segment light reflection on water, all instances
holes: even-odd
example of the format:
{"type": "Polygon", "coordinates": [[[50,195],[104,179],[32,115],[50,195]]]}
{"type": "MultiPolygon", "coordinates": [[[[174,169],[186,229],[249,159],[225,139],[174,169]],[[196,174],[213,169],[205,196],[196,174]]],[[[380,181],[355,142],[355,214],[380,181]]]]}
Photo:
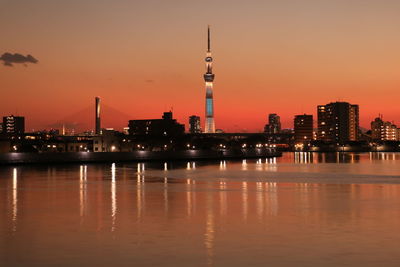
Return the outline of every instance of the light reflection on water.
{"type": "Polygon", "coordinates": [[[102,265],[134,263],[138,265],[244,265],[249,264],[264,265],[268,262],[273,265],[337,265],[344,264],[397,266],[400,261],[398,257],[400,236],[398,229],[400,222],[400,184],[379,184],[292,182],[276,182],[263,177],[265,173],[279,173],[288,169],[300,171],[291,173],[295,178],[307,165],[325,171],[327,162],[351,163],[346,165],[330,164],[329,168],[345,170],[341,175],[351,174],[361,168],[375,171],[370,175],[396,173],[400,159],[399,153],[369,153],[361,154],[339,153],[328,154],[292,153],[281,158],[234,161],[222,161],[214,163],[195,162],[69,165],[51,166],[28,166],[6,167],[0,169],[1,208],[0,229],[0,261],[9,264],[52,265],[56,264],[71,265],[81,264],[102,265]],[[238,179],[229,177],[230,171],[251,174],[251,179],[238,179]],[[202,174],[214,173],[216,178],[209,179],[199,178],[202,174]],[[184,179],[174,174],[184,173],[184,179]]]}
{"type": "Polygon", "coordinates": [[[79,178],[80,184],[79,182],[80,188],[79,187],[80,197],[80,213],[81,219],[85,214],[85,210],[86,204],[87,198],[86,200],[87,186],[87,165],[81,165],[80,168],[80,180],[79,178]]]}
{"type": "Polygon", "coordinates": [[[17,168],[13,168],[13,175],[12,179],[13,184],[12,185],[12,231],[16,231],[17,224],[18,206],[18,177],[17,168]]]}
{"type": "MultiPolygon", "coordinates": [[[[370,161],[396,161],[400,160],[400,153],[385,152],[351,153],[345,153],[341,152],[329,153],[300,152],[295,152],[290,156],[285,157],[284,161],[292,160],[296,163],[354,163],[370,161]]],[[[283,160],[278,158],[278,162],[283,160]]],[[[276,158],[274,158],[274,159],[276,163],[276,158]]]]}
{"type": "Polygon", "coordinates": [[[117,207],[116,182],[116,168],[115,163],[112,163],[111,168],[111,212],[112,224],[111,231],[113,232],[115,229],[115,224],[117,211],[117,207]]]}

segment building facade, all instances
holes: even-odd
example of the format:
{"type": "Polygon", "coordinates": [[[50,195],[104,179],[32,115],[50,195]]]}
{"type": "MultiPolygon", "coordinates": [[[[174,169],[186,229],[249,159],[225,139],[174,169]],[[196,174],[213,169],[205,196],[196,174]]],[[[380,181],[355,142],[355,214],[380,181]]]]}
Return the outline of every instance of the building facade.
{"type": "Polygon", "coordinates": [[[276,115],[278,114],[272,113],[274,114],[269,114],[268,119],[268,124],[266,124],[264,128],[264,132],[270,134],[277,134],[281,132],[281,127],[280,116],[276,115]]]}
{"type": "Polygon", "coordinates": [[[294,119],[294,138],[295,144],[305,144],[311,142],[313,139],[313,116],[311,115],[304,114],[302,115],[296,115],[294,119]]]}
{"type": "Polygon", "coordinates": [[[125,139],[121,138],[120,133],[116,131],[112,130],[105,130],[103,131],[102,131],[101,135],[97,135],[93,137],[93,151],[96,152],[120,152],[121,150],[121,146],[122,140],[125,141],[125,139]]]}
{"type": "Polygon", "coordinates": [[[193,134],[200,133],[201,133],[201,130],[200,117],[195,115],[193,115],[189,117],[189,132],[193,134]]]}
{"type": "Polygon", "coordinates": [[[329,142],[333,142],[337,144],[341,144],[345,143],[349,141],[357,141],[359,137],[359,106],[355,105],[345,102],[335,102],[324,105],[320,105],[317,107],[318,119],[318,126],[317,139],[323,141],[329,142]]]}
{"type": "Polygon", "coordinates": [[[23,134],[25,131],[25,118],[20,116],[15,116],[11,115],[9,116],[3,117],[3,133],[12,134],[23,134]]]}

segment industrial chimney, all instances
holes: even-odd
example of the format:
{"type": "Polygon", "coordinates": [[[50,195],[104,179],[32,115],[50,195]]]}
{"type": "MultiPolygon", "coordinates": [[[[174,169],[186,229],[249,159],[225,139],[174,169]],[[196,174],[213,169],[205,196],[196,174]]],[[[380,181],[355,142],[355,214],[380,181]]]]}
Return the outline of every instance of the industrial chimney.
{"type": "Polygon", "coordinates": [[[95,133],[96,135],[100,135],[101,133],[100,113],[100,99],[101,98],[97,97],[95,99],[95,133]]]}

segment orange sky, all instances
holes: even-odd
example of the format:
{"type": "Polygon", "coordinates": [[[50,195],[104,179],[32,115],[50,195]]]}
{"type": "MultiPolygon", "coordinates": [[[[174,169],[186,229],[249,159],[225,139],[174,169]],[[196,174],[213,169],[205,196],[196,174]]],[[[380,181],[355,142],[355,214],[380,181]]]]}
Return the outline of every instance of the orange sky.
{"type": "Polygon", "coordinates": [[[316,114],[316,106],[338,100],[359,104],[361,127],[369,127],[369,122],[381,112],[385,119],[400,124],[400,112],[398,106],[400,79],[398,72],[400,68],[400,2],[392,0],[373,1],[367,0],[313,0],[241,1],[231,0],[211,1],[155,0],[141,1],[71,0],[67,1],[37,0],[5,0],[0,11],[0,54],[7,52],[33,55],[40,63],[26,66],[16,64],[12,67],[0,66],[0,115],[19,114],[27,117],[27,130],[47,128],[52,124],[92,105],[96,96],[102,97],[103,102],[135,119],[160,117],[162,112],[173,108],[175,117],[182,123],[187,123],[188,117],[193,114],[204,116],[205,89],[203,79],[207,24],[212,24],[212,47],[215,74],[214,95],[216,127],[229,131],[260,131],[266,122],[268,113],[277,113],[282,117],[283,127],[293,127],[293,115],[303,113],[316,114]]]}

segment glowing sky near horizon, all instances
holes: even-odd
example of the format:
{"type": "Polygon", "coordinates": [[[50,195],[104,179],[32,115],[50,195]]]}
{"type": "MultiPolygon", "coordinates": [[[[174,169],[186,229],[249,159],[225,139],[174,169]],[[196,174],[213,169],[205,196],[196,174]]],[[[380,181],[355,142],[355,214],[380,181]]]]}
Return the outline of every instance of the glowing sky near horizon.
{"type": "Polygon", "coordinates": [[[261,131],[266,122],[268,113],[279,113],[285,128],[293,127],[293,115],[305,113],[316,115],[316,105],[339,100],[360,105],[360,125],[369,129],[369,123],[381,112],[385,119],[400,124],[399,92],[400,82],[400,1],[384,0],[311,0],[241,1],[233,0],[195,1],[171,0],[167,1],[47,0],[2,0],[0,11],[0,55],[6,52],[30,54],[40,61],[36,64],[0,66],[0,115],[16,114],[25,115],[28,129],[46,129],[53,123],[93,104],[95,96],[100,96],[103,102],[135,119],[156,118],[172,107],[177,120],[186,124],[190,115],[200,115],[204,124],[205,92],[203,74],[205,70],[206,30],[208,23],[212,28],[212,48],[215,75],[214,96],[216,127],[228,131],[261,131]]]}

